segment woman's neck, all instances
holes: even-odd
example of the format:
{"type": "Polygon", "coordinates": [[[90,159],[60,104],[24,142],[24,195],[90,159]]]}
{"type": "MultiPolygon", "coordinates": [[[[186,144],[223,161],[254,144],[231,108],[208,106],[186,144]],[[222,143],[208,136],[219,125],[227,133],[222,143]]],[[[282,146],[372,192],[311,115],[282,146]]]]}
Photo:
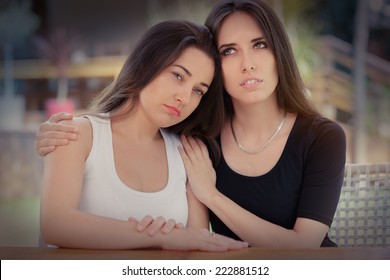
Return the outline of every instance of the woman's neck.
{"type": "Polygon", "coordinates": [[[160,128],[154,125],[149,121],[141,114],[137,112],[137,108],[133,108],[133,111],[125,112],[121,109],[110,115],[111,119],[111,124],[112,132],[116,134],[121,135],[128,138],[138,142],[143,143],[156,140],[161,138],[159,131],[160,128]]]}
{"type": "Polygon", "coordinates": [[[263,134],[268,134],[268,132],[274,131],[276,126],[279,124],[284,113],[283,109],[279,108],[276,102],[266,102],[254,104],[245,105],[239,104],[234,104],[235,113],[232,120],[235,128],[241,130],[244,134],[248,135],[255,134],[259,135],[265,133],[263,134]]]}

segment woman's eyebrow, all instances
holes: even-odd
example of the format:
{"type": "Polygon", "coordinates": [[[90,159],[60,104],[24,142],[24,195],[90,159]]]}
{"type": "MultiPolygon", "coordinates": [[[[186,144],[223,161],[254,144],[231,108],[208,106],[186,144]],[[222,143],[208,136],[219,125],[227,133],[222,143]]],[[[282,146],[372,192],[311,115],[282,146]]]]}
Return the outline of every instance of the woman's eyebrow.
{"type": "Polygon", "coordinates": [[[199,84],[205,87],[209,88],[209,85],[203,82],[202,82],[199,84]]]}
{"type": "Polygon", "coordinates": [[[257,42],[258,41],[265,40],[265,38],[264,37],[261,37],[253,39],[252,38],[251,42],[257,42]]]}
{"type": "MultiPolygon", "coordinates": [[[[172,66],[175,66],[180,68],[184,70],[182,71],[185,71],[187,75],[191,77],[192,75],[192,74],[188,69],[181,65],[177,64],[173,64],[172,66]]],[[[203,82],[202,82],[199,84],[208,88],[210,87],[209,85],[203,82]]]]}
{"type": "Polygon", "coordinates": [[[220,51],[222,48],[235,46],[237,44],[233,43],[228,43],[230,44],[222,44],[219,48],[220,51]]]}
{"type": "Polygon", "coordinates": [[[188,76],[192,76],[192,74],[188,69],[181,65],[175,64],[171,65],[174,66],[181,68],[184,72],[185,71],[188,76]]]}

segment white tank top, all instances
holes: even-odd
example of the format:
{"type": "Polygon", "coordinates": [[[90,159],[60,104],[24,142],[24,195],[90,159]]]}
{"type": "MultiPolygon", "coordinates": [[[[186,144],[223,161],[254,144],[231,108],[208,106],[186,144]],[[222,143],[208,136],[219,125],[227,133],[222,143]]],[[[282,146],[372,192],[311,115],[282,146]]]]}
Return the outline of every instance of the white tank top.
{"type": "Polygon", "coordinates": [[[186,194],[186,174],[183,162],[177,148],[181,143],[177,136],[161,129],[161,133],[165,143],[168,166],[168,180],[167,184],[161,191],[149,193],[141,192],[130,188],[123,183],[117,174],[115,167],[113,150],[111,124],[109,119],[87,116],[92,123],[93,135],[92,149],[86,161],[86,166],[83,186],[80,204],[80,210],[89,213],[121,220],[126,220],[130,217],[134,217],[139,220],[148,215],[155,217],[161,216],[168,220],[172,218],[178,223],[180,222],[186,225],[188,216],[188,206],[186,194]]]}

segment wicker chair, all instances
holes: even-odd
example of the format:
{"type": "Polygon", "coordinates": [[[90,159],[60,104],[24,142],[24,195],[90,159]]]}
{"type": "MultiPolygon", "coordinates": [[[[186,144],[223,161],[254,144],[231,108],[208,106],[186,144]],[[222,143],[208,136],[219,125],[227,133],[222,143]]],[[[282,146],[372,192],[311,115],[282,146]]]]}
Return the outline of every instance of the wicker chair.
{"type": "Polygon", "coordinates": [[[339,202],[332,225],[329,231],[329,236],[341,247],[390,247],[390,163],[378,163],[376,164],[347,164],[345,168],[345,175],[339,202]]]}

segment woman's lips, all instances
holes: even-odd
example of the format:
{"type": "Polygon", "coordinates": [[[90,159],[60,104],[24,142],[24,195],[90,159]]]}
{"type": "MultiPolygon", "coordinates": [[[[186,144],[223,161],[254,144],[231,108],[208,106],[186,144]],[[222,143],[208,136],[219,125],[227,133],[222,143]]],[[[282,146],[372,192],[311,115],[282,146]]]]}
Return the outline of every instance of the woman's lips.
{"type": "Polygon", "coordinates": [[[179,108],[173,106],[165,105],[169,113],[170,113],[175,116],[179,117],[181,112],[179,108]]]}
{"type": "Polygon", "coordinates": [[[240,86],[245,87],[243,88],[250,89],[255,87],[262,82],[260,81],[262,80],[260,80],[256,78],[250,78],[248,79],[247,79],[240,83],[240,86]]]}

